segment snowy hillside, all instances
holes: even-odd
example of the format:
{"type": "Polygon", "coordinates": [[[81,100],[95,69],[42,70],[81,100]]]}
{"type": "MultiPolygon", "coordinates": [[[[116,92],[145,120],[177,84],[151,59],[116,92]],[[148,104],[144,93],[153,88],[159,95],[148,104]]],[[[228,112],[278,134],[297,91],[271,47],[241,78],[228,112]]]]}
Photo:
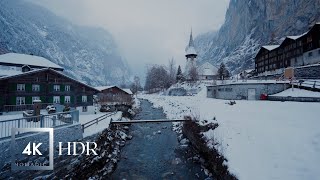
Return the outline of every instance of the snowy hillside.
{"type": "Polygon", "coordinates": [[[254,68],[254,58],[261,45],[279,43],[282,37],[290,35],[298,35],[308,30],[309,26],[312,26],[315,22],[320,21],[320,13],[319,8],[314,7],[320,7],[320,1],[318,0],[289,1],[285,0],[269,0],[271,1],[259,0],[254,1],[248,0],[231,0],[226,14],[224,23],[218,32],[210,32],[199,36],[194,40],[199,54],[199,62],[208,61],[215,65],[225,62],[234,74],[242,70],[250,68],[254,68]]]}
{"type": "Polygon", "coordinates": [[[19,0],[14,1],[8,0],[0,0],[0,51],[8,51],[28,54],[32,54],[44,57],[56,63],[65,68],[65,72],[74,77],[91,85],[120,84],[127,80],[130,75],[130,71],[126,62],[120,55],[118,51],[117,46],[111,34],[104,29],[78,26],[71,23],[55,15],[45,8],[33,4],[27,1],[19,0]]]}

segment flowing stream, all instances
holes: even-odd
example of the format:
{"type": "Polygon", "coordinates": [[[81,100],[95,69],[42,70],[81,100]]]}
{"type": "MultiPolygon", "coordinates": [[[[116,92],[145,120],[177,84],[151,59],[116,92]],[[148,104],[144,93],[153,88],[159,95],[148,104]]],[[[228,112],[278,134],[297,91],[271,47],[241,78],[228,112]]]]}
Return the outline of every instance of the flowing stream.
{"type": "MultiPolygon", "coordinates": [[[[206,179],[207,177],[203,171],[199,163],[194,163],[192,159],[193,155],[190,152],[190,148],[183,146],[178,142],[177,135],[172,129],[172,123],[167,122],[165,123],[144,123],[134,124],[130,126],[130,132],[133,136],[132,140],[127,141],[126,145],[121,152],[121,158],[116,169],[112,175],[112,179],[128,179],[126,180],[145,179],[151,180],[158,179],[206,179]]],[[[141,111],[135,118],[136,120],[143,119],[166,119],[165,115],[162,110],[153,108],[151,103],[145,100],[141,100],[141,111]]]]}

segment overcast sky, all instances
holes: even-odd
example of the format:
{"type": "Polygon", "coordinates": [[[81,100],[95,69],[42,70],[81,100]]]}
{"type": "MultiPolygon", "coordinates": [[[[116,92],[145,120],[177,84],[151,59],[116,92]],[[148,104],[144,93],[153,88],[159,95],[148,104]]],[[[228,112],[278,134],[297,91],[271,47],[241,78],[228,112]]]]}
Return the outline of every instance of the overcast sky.
{"type": "Polygon", "coordinates": [[[58,15],[66,18],[77,24],[103,27],[113,35],[123,55],[131,67],[134,74],[142,75],[144,70],[145,64],[167,64],[168,60],[173,57],[177,64],[184,66],[185,64],[184,50],[188,42],[191,27],[192,27],[194,36],[212,30],[218,30],[223,23],[229,0],[111,0],[31,0],[46,7],[58,15]]]}

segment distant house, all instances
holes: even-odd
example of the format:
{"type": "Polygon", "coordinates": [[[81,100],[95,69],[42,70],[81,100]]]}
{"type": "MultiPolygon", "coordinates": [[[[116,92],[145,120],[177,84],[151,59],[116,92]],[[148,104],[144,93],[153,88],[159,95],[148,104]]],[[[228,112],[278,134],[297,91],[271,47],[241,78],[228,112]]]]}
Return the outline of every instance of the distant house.
{"type": "Polygon", "coordinates": [[[210,63],[208,62],[203,63],[201,66],[200,66],[197,68],[198,72],[199,80],[216,80],[218,76],[217,77],[218,68],[214,66],[210,63]]]}
{"type": "Polygon", "coordinates": [[[93,105],[93,95],[99,93],[96,89],[72,78],[62,73],[63,68],[44,58],[35,56],[9,53],[9,54],[0,55],[0,73],[2,74],[0,77],[0,110],[24,110],[27,105],[32,105],[33,101],[40,100],[44,104],[58,104],[67,105],[73,107],[82,106],[84,111],[86,111],[88,105],[93,105]]]}
{"type": "Polygon", "coordinates": [[[116,86],[99,86],[101,87],[96,87],[94,88],[100,91],[98,94],[98,100],[101,105],[131,105],[132,100],[132,96],[133,94],[130,89],[122,89],[116,86]]]}

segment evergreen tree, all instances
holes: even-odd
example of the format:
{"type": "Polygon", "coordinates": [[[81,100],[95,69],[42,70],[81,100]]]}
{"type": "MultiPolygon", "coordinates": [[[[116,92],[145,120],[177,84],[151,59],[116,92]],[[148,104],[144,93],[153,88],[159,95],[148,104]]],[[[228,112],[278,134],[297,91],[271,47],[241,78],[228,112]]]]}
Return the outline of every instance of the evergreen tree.
{"type": "Polygon", "coordinates": [[[177,82],[180,82],[184,80],[184,79],[180,65],[178,67],[176,78],[177,82]]]}
{"type": "Polygon", "coordinates": [[[226,67],[224,63],[221,63],[219,68],[218,71],[218,77],[221,81],[222,80],[226,79],[230,77],[230,73],[228,69],[226,67]]]}

